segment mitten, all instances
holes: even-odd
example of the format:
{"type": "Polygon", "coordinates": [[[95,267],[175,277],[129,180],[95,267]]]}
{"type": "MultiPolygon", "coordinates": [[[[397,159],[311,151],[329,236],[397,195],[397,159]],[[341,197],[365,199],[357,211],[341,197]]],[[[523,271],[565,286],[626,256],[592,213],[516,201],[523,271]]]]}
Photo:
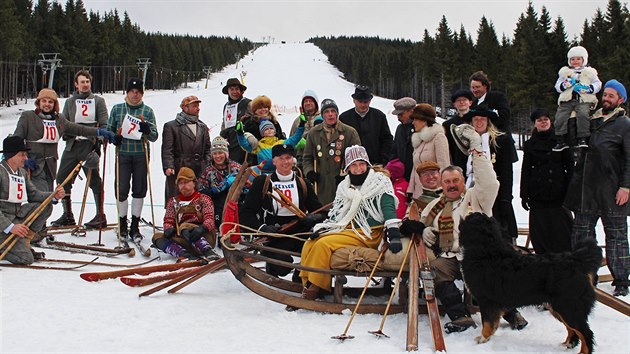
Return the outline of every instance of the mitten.
{"type": "Polygon", "coordinates": [[[319,177],[320,177],[319,173],[315,172],[316,171],[311,171],[307,173],[307,176],[306,176],[309,181],[314,184],[319,182],[319,177]]]}
{"type": "Polygon", "coordinates": [[[24,163],[24,167],[32,171],[36,170],[38,165],[36,160],[33,158],[28,158],[24,163]]]}
{"type": "Polygon", "coordinates": [[[399,229],[395,227],[391,227],[386,229],[387,236],[389,241],[389,245],[388,247],[391,252],[395,254],[401,251],[402,249],[402,243],[400,239],[401,234],[400,233],[399,229]]]}
{"type": "Polygon", "coordinates": [[[97,135],[100,137],[104,137],[107,141],[108,143],[112,144],[115,142],[116,136],[113,132],[106,130],[108,129],[102,128],[98,128],[97,131],[97,135]]]}
{"type": "Polygon", "coordinates": [[[423,232],[425,228],[425,226],[422,222],[414,220],[404,219],[400,227],[400,231],[403,235],[407,236],[411,236],[413,234],[417,234],[421,235],[423,232]]]}
{"type": "Polygon", "coordinates": [[[237,134],[240,135],[244,135],[244,130],[243,123],[240,121],[236,123],[235,129],[237,134]]]}

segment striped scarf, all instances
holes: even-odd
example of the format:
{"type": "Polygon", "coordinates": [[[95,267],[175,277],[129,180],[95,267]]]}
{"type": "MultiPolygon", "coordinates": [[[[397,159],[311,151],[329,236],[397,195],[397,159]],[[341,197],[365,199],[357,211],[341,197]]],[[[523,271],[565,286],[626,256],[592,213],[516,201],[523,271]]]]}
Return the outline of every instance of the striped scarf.
{"type": "Polygon", "coordinates": [[[443,194],[430,211],[425,220],[425,225],[432,225],[435,218],[441,211],[438,221],[439,236],[438,237],[439,248],[444,251],[450,251],[453,245],[454,239],[453,231],[454,229],[454,223],[452,214],[453,212],[453,200],[449,200],[443,194]]]}

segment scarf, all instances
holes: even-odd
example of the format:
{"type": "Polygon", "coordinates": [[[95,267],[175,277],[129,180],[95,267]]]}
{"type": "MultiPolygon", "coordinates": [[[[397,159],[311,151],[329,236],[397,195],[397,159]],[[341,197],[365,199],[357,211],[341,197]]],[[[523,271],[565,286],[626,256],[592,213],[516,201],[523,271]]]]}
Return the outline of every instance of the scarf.
{"type": "MultiPolygon", "coordinates": [[[[473,187],[475,183],[475,179],[472,154],[468,156],[466,172],[467,176],[466,183],[466,188],[469,189],[473,187]]],[[[482,146],[483,154],[494,163],[496,159],[492,158],[492,154],[490,148],[490,136],[488,132],[481,134],[482,146]]]]}
{"type": "Polygon", "coordinates": [[[340,232],[350,227],[361,239],[372,239],[371,234],[371,228],[368,222],[369,217],[380,223],[385,222],[380,203],[383,195],[388,193],[394,200],[396,208],[398,203],[398,198],[396,198],[391,180],[383,174],[370,169],[367,177],[363,185],[358,188],[351,185],[349,178],[345,178],[338,186],[333,206],[328,215],[328,219],[324,222],[316,225],[313,229],[314,232],[327,233],[340,232]],[[360,228],[363,234],[360,234],[356,229],[355,224],[360,228]]]}
{"type": "Polygon", "coordinates": [[[89,97],[92,93],[91,91],[90,91],[84,93],[77,91],[76,90],[73,94],[73,97],[77,99],[85,99],[89,97]]]}
{"type": "Polygon", "coordinates": [[[198,120],[199,116],[190,115],[182,111],[178,113],[175,119],[178,124],[181,125],[196,124],[198,120]]]}
{"type": "Polygon", "coordinates": [[[438,225],[439,233],[438,240],[439,248],[443,251],[448,251],[451,249],[454,242],[454,236],[453,232],[454,228],[453,213],[453,204],[454,200],[447,199],[446,196],[442,195],[439,200],[430,211],[425,220],[425,225],[432,225],[438,213],[441,213],[438,219],[438,225]]]}

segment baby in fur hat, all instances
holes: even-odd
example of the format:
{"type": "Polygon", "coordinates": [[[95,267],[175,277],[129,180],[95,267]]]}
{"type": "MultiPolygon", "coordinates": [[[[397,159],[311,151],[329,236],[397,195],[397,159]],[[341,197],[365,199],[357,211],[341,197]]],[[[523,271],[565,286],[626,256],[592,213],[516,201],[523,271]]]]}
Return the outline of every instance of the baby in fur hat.
{"type": "Polygon", "coordinates": [[[570,49],[567,54],[568,65],[561,68],[558,73],[559,76],[555,85],[556,90],[559,94],[558,103],[559,106],[556,115],[554,125],[557,144],[554,146],[553,151],[561,151],[568,148],[567,134],[568,132],[568,121],[574,111],[575,113],[577,128],[577,147],[584,148],[588,147],[588,140],[590,136],[590,111],[596,107],[597,103],[597,99],[596,94],[601,90],[602,84],[598,77],[597,71],[588,65],[588,52],[583,46],[575,46],[570,49]]]}

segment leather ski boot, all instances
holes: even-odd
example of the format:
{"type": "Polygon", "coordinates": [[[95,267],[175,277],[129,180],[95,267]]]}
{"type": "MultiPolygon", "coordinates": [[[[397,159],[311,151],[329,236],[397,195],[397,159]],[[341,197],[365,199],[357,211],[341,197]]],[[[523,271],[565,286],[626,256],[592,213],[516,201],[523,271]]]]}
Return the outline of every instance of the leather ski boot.
{"type": "Polygon", "coordinates": [[[130,228],[129,232],[129,236],[132,240],[141,239],[145,237],[139,232],[139,226],[140,218],[132,215],[130,228]]]}
{"type": "Polygon", "coordinates": [[[72,211],[71,200],[70,195],[66,195],[61,201],[63,209],[63,213],[61,217],[51,223],[54,226],[63,226],[74,225],[75,221],[74,216],[72,211]]]}
{"type": "Polygon", "coordinates": [[[101,193],[94,193],[94,197],[96,205],[96,214],[93,219],[83,224],[88,229],[98,229],[107,227],[107,222],[105,214],[101,214],[102,209],[101,206],[101,193]]]}
{"type": "Polygon", "coordinates": [[[120,217],[119,220],[119,224],[120,236],[121,240],[125,240],[128,236],[129,235],[128,228],[127,218],[125,217],[120,217]]]}

